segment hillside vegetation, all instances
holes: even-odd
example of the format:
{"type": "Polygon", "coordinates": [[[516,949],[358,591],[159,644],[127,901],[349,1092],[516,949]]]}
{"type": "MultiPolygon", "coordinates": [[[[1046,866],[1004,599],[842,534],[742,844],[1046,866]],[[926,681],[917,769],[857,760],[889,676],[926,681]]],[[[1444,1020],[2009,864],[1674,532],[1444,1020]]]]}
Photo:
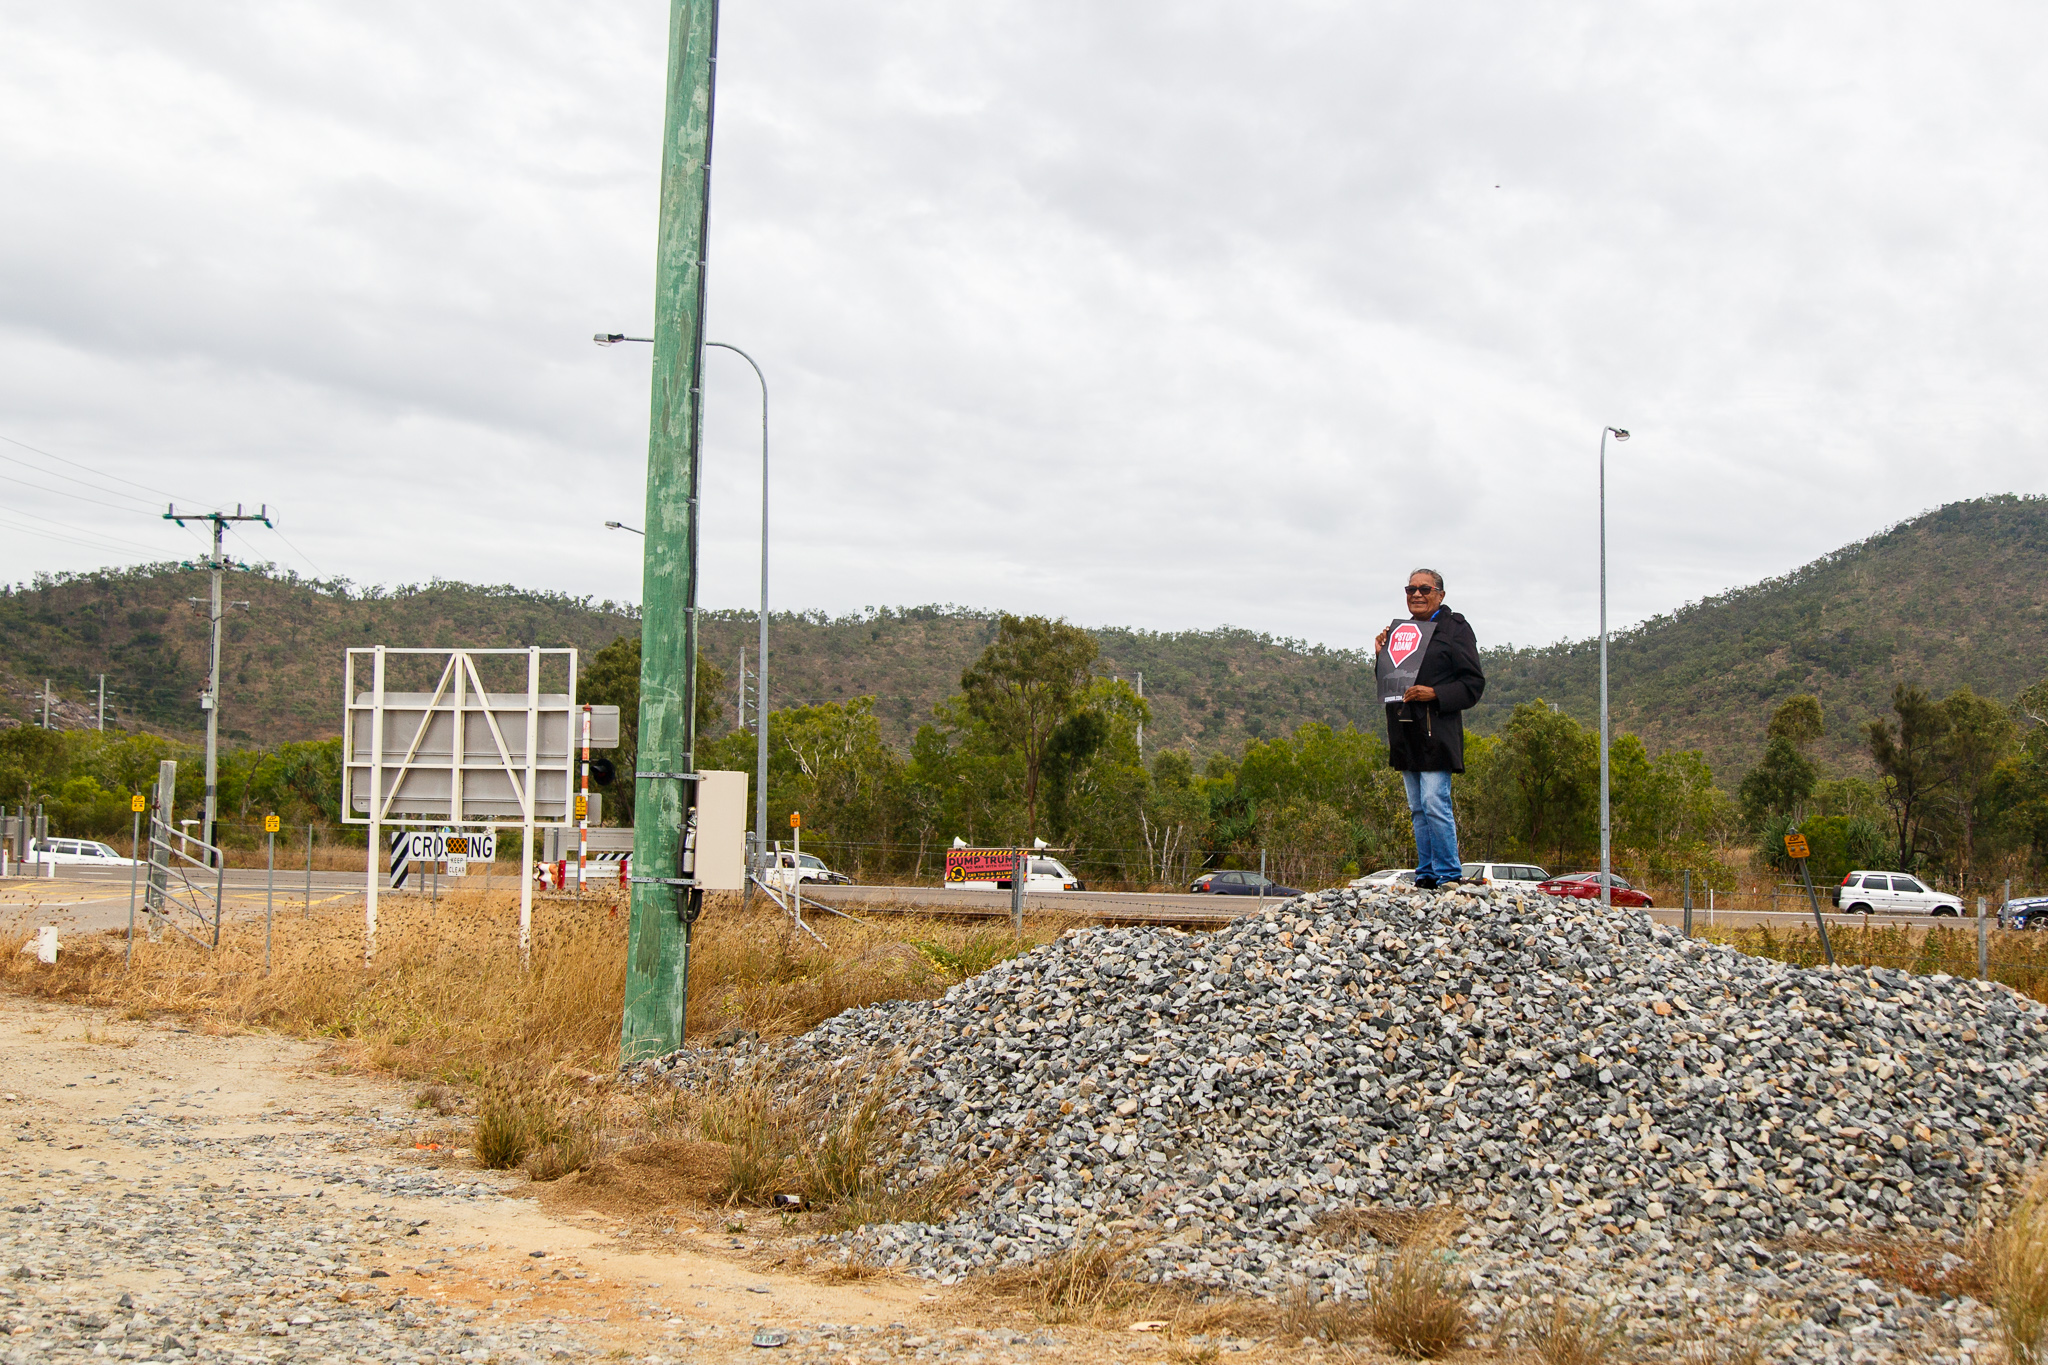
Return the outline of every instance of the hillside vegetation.
{"type": "MultiPolygon", "coordinates": [[[[2005,495],[1947,505],[1814,561],[1793,573],[1713,597],[1652,619],[1610,640],[1610,703],[1617,727],[1639,733],[1653,750],[1700,749],[1727,782],[1756,759],[1773,706],[1793,694],[1810,693],[1821,699],[1826,725],[1815,755],[1831,767],[1867,767],[1859,725],[1889,712],[1895,684],[1920,684],[1938,696],[1966,685],[1981,695],[2007,701],[2048,672],[2048,498],[2005,495]]],[[[1598,712],[1598,642],[1583,641],[1537,649],[1494,652],[1488,659],[1489,688],[1474,723],[1492,729],[1519,703],[1542,698],[1583,719],[1598,712]]]]}
{"type": "MultiPolygon", "coordinates": [[[[1611,670],[1616,727],[1638,733],[1652,752],[1700,748],[1725,786],[1755,761],[1774,704],[1799,692],[1820,697],[1827,722],[1815,756],[1837,769],[1868,766],[1857,725],[1887,712],[1895,682],[1920,682],[1939,695],[1964,684],[2001,701],[2048,672],[2048,499],[2004,496],[1949,505],[1838,551],[1793,573],[1662,615],[1613,639],[1611,670]]],[[[227,596],[250,603],[229,613],[224,652],[223,733],[240,742],[266,746],[338,732],[343,650],[350,645],[573,645],[590,652],[638,627],[633,607],[529,590],[447,583],[374,590],[261,569],[230,575],[227,596]]],[[[32,722],[45,675],[60,695],[59,724],[88,724],[97,674],[105,672],[115,724],[189,737],[202,723],[196,700],[205,671],[204,573],[165,565],[40,579],[0,595],[0,715],[32,722]]],[[[1237,629],[1160,633],[1096,627],[1098,673],[1143,680],[1151,715],[1145,747],[1237,754],[1248,741],[1291,733],[1305,722],[1375,727],[1365,662],[1355,654],[1237,629]]],[[[873,695],[883,741],[902,750],[995,635],[994,613],[927,605],[832,619],[822,613],[778,614],[772,622],[771,706],[813,704],[873,695]]],[[[1586,641],[1488,654],[1489,689],[1473,728],[1497,731],[1517,704],[1542,698],[1589,722],[1597,704],[1597,649],[1586,641]]],[[[746,612],[705,612],[703,651],[732,680],[744,646],[752,668],[753,617],[746,612]]],[[[715,731],[732,725],[735,687],[728,685],[715,731]]]]}

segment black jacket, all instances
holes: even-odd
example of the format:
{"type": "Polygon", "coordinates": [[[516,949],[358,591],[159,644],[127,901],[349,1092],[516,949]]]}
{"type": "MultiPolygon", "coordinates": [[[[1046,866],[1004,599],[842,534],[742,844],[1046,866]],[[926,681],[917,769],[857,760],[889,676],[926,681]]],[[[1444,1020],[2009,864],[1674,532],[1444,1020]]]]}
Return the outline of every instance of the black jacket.
{"type": "Polygon", "coordinates": [[[1464,772],[1462,712],[1480,701],[1485,683],[1474,632],[1463,616],[1443,605],[1431,616],[1436,625],[1417,676],[1417,684],[1435,688],[1436,700],[1424,703],[1390,703],[1386,705],[1390,767],[1404,771],[1464,772]]]}

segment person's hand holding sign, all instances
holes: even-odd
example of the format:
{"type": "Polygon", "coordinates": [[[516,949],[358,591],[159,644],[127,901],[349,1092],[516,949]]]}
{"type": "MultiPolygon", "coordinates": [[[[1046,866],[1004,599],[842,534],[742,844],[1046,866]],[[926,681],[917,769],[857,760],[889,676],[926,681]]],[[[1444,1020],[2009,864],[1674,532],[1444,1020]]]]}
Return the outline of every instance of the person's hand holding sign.
{"type": "Polygon", "coordinates": [[[1418,684],[1407,689],[1403,696],[1404,702],[1425,702],[1435,700],[1436,694],[1434,687],[1418,684]]]}

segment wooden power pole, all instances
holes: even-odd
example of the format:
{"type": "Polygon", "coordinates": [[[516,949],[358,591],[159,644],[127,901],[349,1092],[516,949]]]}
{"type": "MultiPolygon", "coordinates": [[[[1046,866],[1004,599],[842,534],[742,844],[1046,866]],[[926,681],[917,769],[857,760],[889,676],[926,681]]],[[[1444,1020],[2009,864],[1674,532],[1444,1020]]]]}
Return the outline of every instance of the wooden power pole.
{"type": "Polygon", "coordinates": [[[661,173],[643,572],[643,643],[631,915],[621,1041],[622,1062],[629,1063],[675,1050],[684,1042],[689,927],[702,895],[684,883],[680,859],[684,824],[695,797],[683,776],[694,773],[697,572],[704,288],[718,0],[671,0],[667,97],[661,173]]]}

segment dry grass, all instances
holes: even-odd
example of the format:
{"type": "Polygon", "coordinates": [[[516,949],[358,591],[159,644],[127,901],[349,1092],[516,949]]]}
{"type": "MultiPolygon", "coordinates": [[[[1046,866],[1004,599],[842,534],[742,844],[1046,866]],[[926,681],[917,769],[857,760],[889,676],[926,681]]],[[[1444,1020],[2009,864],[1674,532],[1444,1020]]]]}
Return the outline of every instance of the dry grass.
{"type": "Polygon", "coordinates": [[[1273,1316],[1274,1335],[1283,1342],[1310,1341],[1331,1344],[1352,1340],[1370,1334],[1365,1305],[1358,1300],[1347,1300],[1319,1294],[1310,1284],[1294,1286],[1281,1300],[1273,1316]]]}
{"type": "Polygon", "coordinates": [[[1976,1233],[1960,1245],[1929,1236],[1816,1236],[1802,1233],[1786,1239],[1785,1245],[1801,1251],[1848,1253],[1851,1265],[1873,1279],[1935,1299],[1970,1297],[1988,1299],[1988,1289],[1985,1277],[1987,1258],[1984,1235],[1976,1233]]]}
{"type": "MultiPolygon", "coordinates": [[[[1829,940],[1839,965],[1887,966],[1923,975],[1941,973],[1972,979],[1977,973],[1975,921],[1966,919],[1957,927],[1924,927],[1879,923],[1869,927],[1830,924],[1829,940]]],[[[1989,976],[2037,1000],[2048,1003],[2048,934],[1993,929],[1988,933],[1989,976]]],[[[1705,928],[1695,919],[1696,935],[1733,946],[1747,953],[1806,966],[1820,966],[1825,960],[1816,931],[1812,927],[1796,928],[1766,926],[1705,928]]]]}
{"type": "Polygon", "coordinates": [[[1449,1264],[1437,1253],[1416,1247],[1394,1256],[1368,1291],[1361,1308],[1361,1321],[1366,1330],[1392,1352],[1417,1359],[1435,1359],[1459,1348],[1472,1328],[1465,1287],[1457,1282],[1449,1264]]]}
{"type": "Polygon", "coordinates": [[[1168,1316],[1169,1309],[1180,1306],[1180,1300],[1167,1289],[1139,1278],[1145,1242],[1133,1240],[1113,1241],[1103,1238],[1079,1239],[1064,1251],[990,1273],[981,1284],[992,1297],[1013,1301],[1043,1321],[1058,1324],[1080,1324],[1111,1328],[1127,1326],[1129,1320],[1168,1316]]]}
{"type": "Polygon", "coordinates": [[[1595,1304],[1576,1303],[1558,1294],[1548,1314],[1532,1314],[1524,1334],[1542,1365],[1604,1365],[1623,1345],[1627,1337],[1618,1312],[1595,1304]]]}
{"type": "MultiPolygon", "coordinates": [[[[490,892],[458,890],[431,904],[406,895],[381,900],[377,959],[363,967],[361,909],[316,906],[311,916],[279,914],[273,971],[264,973],[262,921],[231,922],[216,953],[172,935],[159,944],[137,942],[133,965],[124,970],[121,939],[111,936],[73,939],[56,964],[44,966],[18,952],[27,930],[0,934],[0,988],[48,999],[113,1008],[131,1018],[170,1015],[218,1026],[257,1028],[334,1041],[352,1064],[409,1078],[474,1086],[499,1068],[611,1070],[616,1065],[628,918],[616,894],[535,904],[531,970],[520,969],[515,887],[490,892]]],[[[987,930],[932,920],[818,921],[825,947],[796,932],[773,906],[742,916],[736,895],[713,895],[693,937],[688,1033],[694,1040],[736,1026],[768,1038],[801,1032],[844,1009],[890,999],[934,997],[959,979],[957,967],[981,966],[1019,946],[1006,935],[992,945],[987,930]]],[[[1061,926],[1033,924],[1022,947],[1045,941],[1061,926]]]]}
{"type": "Polygon", "coordinates": [[[1317,1219],[1318,1230],[1326,1242],[1341,1245],[1367,1239],[1398,1249],[1433,1250],[1445,1246],[1464,1227],[1464,1216],[1449,1203],[1421,1208],[1373,1206],[1342,1208],[1325,1213],[1317,1219]]]}
{"type": "Polygon", "coordinates": [[[2008,1359],[2015,1365],[2042,1365],[2044,1334],[2048,1334],[2048,1175],[2036,1173],[1994,1229],[1985,1244],[1985,1276],[2008,1359]]]}

